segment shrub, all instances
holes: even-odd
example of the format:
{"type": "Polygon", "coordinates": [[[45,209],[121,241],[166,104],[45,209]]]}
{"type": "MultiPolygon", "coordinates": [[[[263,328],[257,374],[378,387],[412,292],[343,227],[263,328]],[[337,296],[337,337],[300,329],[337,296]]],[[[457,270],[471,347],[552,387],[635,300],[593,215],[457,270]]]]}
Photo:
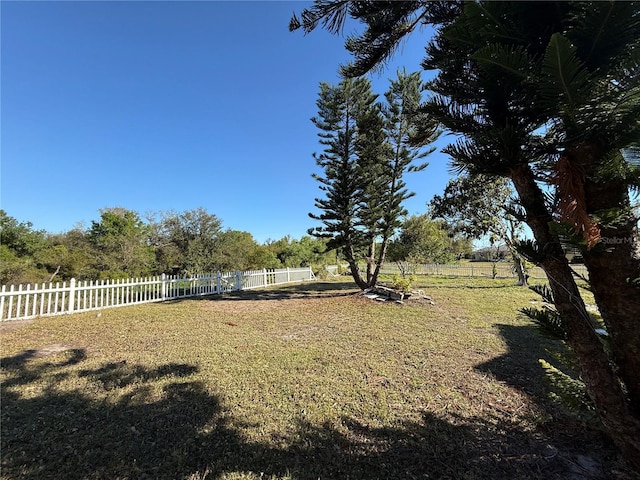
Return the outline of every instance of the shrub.
{"type": "Polygon", "coordinates": [[[415,275],[403,276],[399,274],[394,274],[391,284],[392,288],[399,291],[404,292],[408,292],[416,281],[417,279],[415,275]]]}

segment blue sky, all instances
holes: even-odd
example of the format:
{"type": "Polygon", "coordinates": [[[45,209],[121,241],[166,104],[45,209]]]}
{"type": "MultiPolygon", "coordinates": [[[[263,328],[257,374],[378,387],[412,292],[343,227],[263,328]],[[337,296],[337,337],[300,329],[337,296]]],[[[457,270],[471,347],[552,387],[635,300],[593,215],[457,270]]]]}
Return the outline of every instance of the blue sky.
{"type": "MultiPolygon", "coordinates": [[[[308,217],[320,192],[311,175],[317,169],[311,153],[321,150],[310,118],[315,115],[319,81],[338,83],[338,65],[349,61],[343,38],[319,30],[309,35],[287,32],[291,13],[301,11],[309,2],[51,2],[1,2],[1,208],[17,220],[33,222],[34,228],[58,233],[99,218],[99,208],[121,206],[141,213],[171,210],[179,212],[202,207],[222,220],[224,228],[249,231],[259,243],[289,235],[298,239],[317,223],[308,217]]],[[[447,157],[437,152],[428,158],[430,165],[424,172],[406,176],[407,185],[417,195],[404,204],[412,215],[426,212],[426,202],[443,191],[449,177],[447,157]]],[[[418,70],[428,32],[414,35],[382,73],[370,76],[376,93],[383,94],[397,69],[418,70]]],[[[348,26],[345,35],[357,26],[348,26]]]]}

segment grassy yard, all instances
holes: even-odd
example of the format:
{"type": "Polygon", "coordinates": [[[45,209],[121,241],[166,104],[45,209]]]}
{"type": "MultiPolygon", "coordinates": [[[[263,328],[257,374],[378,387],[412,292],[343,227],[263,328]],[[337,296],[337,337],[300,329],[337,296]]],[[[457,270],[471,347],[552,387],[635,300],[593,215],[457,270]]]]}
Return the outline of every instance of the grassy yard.
{"type": "Polygon", "coordinates": [[[517,309],[539,299],[533,292],[515,286],[513,281],[425,277],[419,286],[436,302],[380,303],[361,297],[351,282],[336,281],[146,305],[41,319],[2,334],[2,479],[377,479],[555,479],[631,478],[604,436],[586,428],[546,400],[538,358],[552,359],[546,349],[557,347],[539,336],[533,325],[518,315],[517,309]]]}

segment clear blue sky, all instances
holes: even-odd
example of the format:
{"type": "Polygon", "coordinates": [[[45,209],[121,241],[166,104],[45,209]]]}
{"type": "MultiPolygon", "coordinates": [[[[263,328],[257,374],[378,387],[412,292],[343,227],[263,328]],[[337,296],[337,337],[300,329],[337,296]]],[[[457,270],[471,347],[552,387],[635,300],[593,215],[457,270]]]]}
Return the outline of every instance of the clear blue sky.
{"type": "MultiPolygon", "coordinates": [[[[53,233],[67,231],[79,223],[99,219],[99,208],[121,206],[139,212],[174,210],[178,212],[202,207],[222,220],[224,228],[249,231],[259,243],[289,235],[298,239],[317,223],[308,217],[320,192],[310,173],[318,171],[311,153],[321,150],[311,118],[315,115],[318,84],[322,81],[338,83],[338,65],[349,61],[343,38],[319,30],[309,35],[287,32],[291,13],[301,11],[309,2],[19,2],[1,1],[1,207],[11,216],[53,233]]],[[[443,191],[449,176],[446,156],[437,153],[428,158],[430,165],[425,171],[406,177],[409,188],[417,194],[405,204],[410,213],[425,213],[428,200],[443,191]]],[[[376,92],[382,94],[399,66],[417,71],[429,33],[414,36],[382,73],[371,76],[376,92]]]]}

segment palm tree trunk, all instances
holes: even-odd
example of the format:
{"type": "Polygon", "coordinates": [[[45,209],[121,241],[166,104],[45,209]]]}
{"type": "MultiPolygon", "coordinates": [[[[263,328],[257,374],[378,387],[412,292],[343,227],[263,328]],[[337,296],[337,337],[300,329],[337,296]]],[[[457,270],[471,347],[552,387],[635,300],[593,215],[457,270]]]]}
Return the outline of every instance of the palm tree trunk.
{"type": "MultiPolygon", "coordinates": [[[[628,214],[616,222],[615,226],[605,225],[600,227],[601,243],[589,250],[583,249],[584,262],[589,272],[590,283],[597,304],[608,332],[615,361],[619,368],[619,374],[625,384],[635,415],[640,416],[640,260],[638,252],[638,235],[637,222],[634,215],[628,214]]],[[[585,183],[585,193],[588,213],[596,213],[623,205],[629,207],[630,203],[627,188],[623,182],[613,181],[597,184],[588,180],[585,183]]]]}
{"type": "Polygon", "coordinates": [[[640,419],[632,411],[629,400],[606,352],[603,345],[593,327],[558,237],[552,233],[549,226],[553,220],[545,204],[543,193],[536,183],[533,173],[528,165],[522,165],[512,169],[510,176],[526,213],[526,221],[531,229],[542,252],[541,265],[547,275],[555,301],[555,305],[567,329],[568,343],[578,360],[581,375],[589,393],[595,404],[602,422],[617,445],[628,460],[640,469],[640,419]]]}

